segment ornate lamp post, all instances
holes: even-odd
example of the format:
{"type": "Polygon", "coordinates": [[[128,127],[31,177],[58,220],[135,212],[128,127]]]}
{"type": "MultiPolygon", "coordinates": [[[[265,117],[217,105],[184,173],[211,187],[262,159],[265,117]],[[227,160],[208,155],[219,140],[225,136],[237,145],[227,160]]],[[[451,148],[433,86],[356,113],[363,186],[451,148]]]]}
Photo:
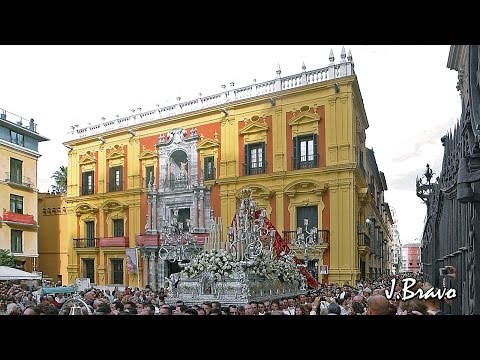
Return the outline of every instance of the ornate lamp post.
{"type": "Polygon", "coordinates": [[[295,241],[295,246],[303,250],[304,254],[304,262],[303,266],[308,269],[308,260],[309,262],[308,252],[312,249],[317,245],[318,241],[317,235],[318,231],[317,227],[313,227],[309,232],[308,227],[308,219],[304,219],[304,230],[300,227],[297,228],[297,235],[295,241]]]}
{"type": "Polygon", "coordinates": [[[180,261],[190,261],[192,257],[203,249],[203,246],[198,244],[197,241],[191,232],[192,224],[190,219],[186,219],[187,229],[184,229],[183,222],[178,223],[178,210],[175,210],[172,218],[169,224],[163,227],[160,232],[160,237],[162,240],[162,244],[159,253],[159,258],[163,260],[167,260],[171,262],[180,261]]]}
{"type": "Polygon", "coordinates": [[[266,210],[262,208],[256,219],[255,215],[258,210],[255,201],[251,198],[251,189],[246,189],[242,191],[242,197],[240,207],[235,219],[233,225],[228,228],[228,242],[227,248],[238,261],[251,261],[261,254],[262,249],[268,249],[271,257],[273,255],[273,244],[275,236],[275,229],[268,229],[266,221],[266,210]]]}

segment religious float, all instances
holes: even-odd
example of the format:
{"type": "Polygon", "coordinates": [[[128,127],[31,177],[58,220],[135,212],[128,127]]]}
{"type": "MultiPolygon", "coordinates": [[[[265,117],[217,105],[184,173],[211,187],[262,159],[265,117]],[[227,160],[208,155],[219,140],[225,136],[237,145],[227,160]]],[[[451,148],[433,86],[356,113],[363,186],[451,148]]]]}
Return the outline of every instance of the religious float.
{"type": "Polygon", "coordinates": [[[203,251],[193,256],[189,262],[182,264],[182,270],[170,276],[167,280],[167,304],[174,304],[181,299],[186,305],[200,304],[206,301],[217,301],[223,304],[243,305],[251,301],[263,301],[295,296],[306,292],[307,286],[316,287],[316,282],[288,246],[266,216],[266,210],[258,208],[252,197],[252,191],[247,189],[242,192],[240,205],[232,222],[228,229],[228,235],[226,241],[222,239],[222,228],[221,219],[215,219],[212,223],[203,251]]]}

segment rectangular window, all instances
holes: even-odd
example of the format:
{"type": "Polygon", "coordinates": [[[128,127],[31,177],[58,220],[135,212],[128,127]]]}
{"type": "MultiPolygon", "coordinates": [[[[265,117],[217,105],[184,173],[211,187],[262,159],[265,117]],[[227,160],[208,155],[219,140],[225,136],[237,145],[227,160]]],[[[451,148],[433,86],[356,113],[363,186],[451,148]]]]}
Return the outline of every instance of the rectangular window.
{"type": "Polygon", "coordinates": [[[18,230],[11,230],[11,253],[23,253],[23,248],[22,243],[23,245],[22,236],[22,231],[18,230]]]}
{"type": "Polygon", "coordinates": [[[154,166],[149,166],[145,167],[145,180],[146,182],[145,187],[148,187],[149,183],[152,183],[152,186],[155,182],[154,175],[154,166]]]}
{"type": "Polygon", "coordinates": [[[214,156],[209,156],[204,158],[204,180],[214,180],[215,178],[214,156]]]}
{"type": "Polygon", "coordinates": [[[23,198],[22,196],[14,195],[10,195],[10,211],[15,213],[22,214],[23,214],[23,198]]]}
{"type": "Polygon", "coordinates": [[[95,225],[94,221],[85,221],[85,235],[87,247],[95,247],[95,225]]]}
{"type": "Polygon", "coordinates": [[[114,166],[116,167],[111,167],[109,170],[109,190],[110,192],[123,190],[123,166],[114,166]]]}
{"type": "Polygon", "coordinates": [[[316,206],[306,206],[302,207],[298,207],[296,208],[297,218],[297,228],[300,227],[304,230],[305,229],[304,220],[305,219],[309,220],[308,221],[308,228],[309,232],[313,227],[318,227],[318,207],[316,206]]]}
{"type": "Polygon", "coordinates": [[[112,274],[111,272],[112,283],[115,284],[123,284],[124,282],[123,277],[124,273],[123,266],[123,259],[111,259],[111,268],[112,274]]]}
{"type": "Polygon", "coordinates": [[[123,237],[124,235],[124,219],[114,219],[113,222],[113,236],[116,237],[123,237]]]}
{"type": "Polygon", "coordinates": [[[87,259],[83,259],[83,276],[84,278],[88,278],[90,279],[90,283],[94,283],[95,277],[94,279],[95,271],[94,265],[95,263],[94,259],[89,259],[91,258],[87,259]]]}
{"type": "Polygon", "coordinates": [[[11,130],[10,132],[11,140],[12,143],[22,146],[24,146],[24,135],[22,134],[20,134],[11,130]]]}
{"type": "Polygon", "coordinates": [[[94,171],[88,171],[86,172],[82,172],[82,195],[86,195],[93,194],[94,192],[94,171]]]}
{"type": "Polygon", "coordinates": [[[22,172],[22,168],[23,162],[20,160],[14,158],[10,158],[10,181],[18,184],[22,184],[23,175],[22,172]]]}
{"type": "Polygon", "coordinates": [[[251,175],[265,173],[266,164],[265,157],[265,143],[257,143],[255,144],[249,144],[245,145],[245,175],[251,175]]]}
{"type": "Polygon", "coordinates": [[[294,169],[300,169],[317,167],[318,165],[317,137],[317,134],[311,134],[313,135],[295,137],[293,140],[293,147],[294,153],[293,157],[294,169]]]}

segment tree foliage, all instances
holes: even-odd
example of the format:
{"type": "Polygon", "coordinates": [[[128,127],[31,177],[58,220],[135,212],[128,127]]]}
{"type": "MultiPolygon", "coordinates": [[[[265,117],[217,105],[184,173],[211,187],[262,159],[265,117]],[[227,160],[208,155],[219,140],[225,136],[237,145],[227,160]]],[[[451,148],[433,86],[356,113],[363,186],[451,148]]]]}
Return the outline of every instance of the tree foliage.
{"type": "Polygon", "coordinates": [[[60,168],[53,173],[52,177],[54,180],[55,184],[51,186],[53,195],[54,194],[66,194],[67,190],[67,167],[62,165],[60,168]]]}
{"type": "Polygon", "coordinates": [[[0,266],[16,267],[16,260],[15,256],[11,255],[9,250],[4,249],[0,249],[0,266]]]}

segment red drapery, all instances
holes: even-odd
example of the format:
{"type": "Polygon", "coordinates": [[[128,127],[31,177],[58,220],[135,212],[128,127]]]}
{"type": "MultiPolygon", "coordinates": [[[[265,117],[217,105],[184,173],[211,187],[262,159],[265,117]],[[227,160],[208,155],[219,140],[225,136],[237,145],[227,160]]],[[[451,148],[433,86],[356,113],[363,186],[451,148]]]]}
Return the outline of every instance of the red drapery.
{"type": "MultiPolygon", "coordinates": [[[[275,230],[275,238],[273,244],[273,250],[275,255],[278,260],[282,251],[286,254],[290,253],[290,249],[287,243],[282,237],[275,227],[267,217],[265,217],[265,224],[269,234],[272,228],[275,230]]],[[[309,287],[317,289],[319,285],[317,281],[304,266],[298,266],[298,268],[301,273],[305,278],[306,282],[309,287]]],[[[257,210],[254,215],[256,220],[259,217],[261,210],[257,210]]],[[[297,265],[302,264],[302,262],[295,256],[295,261],[297,265]]],[[[236,218],[233,218],[231,225],[232,225],[236,218]]]]}

